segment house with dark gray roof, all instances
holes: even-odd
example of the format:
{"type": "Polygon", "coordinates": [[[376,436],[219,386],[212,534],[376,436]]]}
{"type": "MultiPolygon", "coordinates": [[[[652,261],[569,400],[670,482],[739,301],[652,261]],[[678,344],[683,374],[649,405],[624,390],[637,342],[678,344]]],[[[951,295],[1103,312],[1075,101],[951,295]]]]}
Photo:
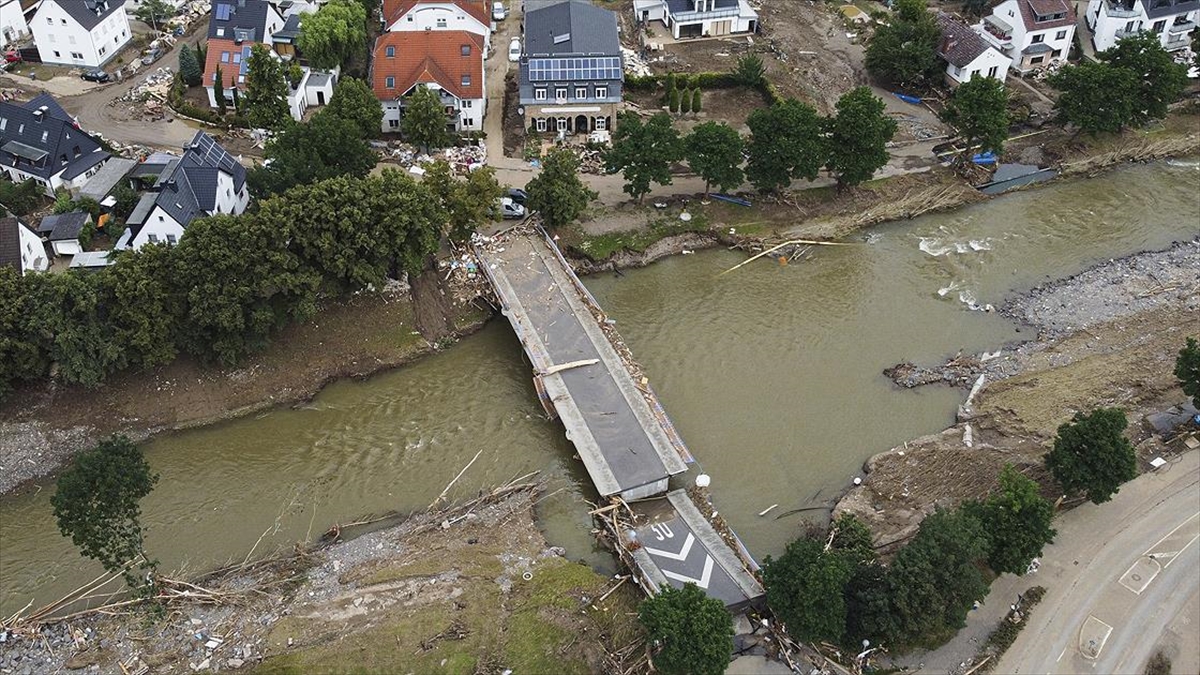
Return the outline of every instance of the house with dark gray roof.
{"type": "Polygon", "coordinates": [[[519,62],[519,101],[526,127],[538,132],[586,133],[598,130],[611,130],[622,103],[623,66],[616,14],[611,11],[595,6],[585,0],[563,0],[535,8],[525,14],[523,50],[519,62]]]}
{"type": "Polygon", "coordinates": [[[704,37],[715,37],[756,32],[759,22],[757,13],[746,0],[634,0],[634,16],[639,23],[646,25],[652,22],[661,22],[665,31],[677,39],[704,37]]]}
{"type": "Polygon", "coordinates": [[[22,275],[32,271],[46,271],[49,266],[49,261],[41,238],[17,218],[5,210],[3,217],[0,217],[0,268],[11,267],[22,275]]]}
{"type": "Polygon", "coordinates": [[[115,247],[119,249],[136,249],[147,243],[176,244],[190,223],[197,218],[220,214],[239,214],[245,211],[249,201],[245,167],[206,133],[198,132],[181,157],[169,163],[159,175],[152,190],[144,195],[126,222],[127,228],[115,247]]]}
{"type": "Polygon", "coordinates": [[[941,30],[941,39],[937,54],[947,63],[946,72],[947,83],[953,87],[977,77],[990,77],[1003,82],[1006,78],[1011,59],[995,48],[976,31],[958,18],[941,11],[936,17],[941,30]]]}
{"type": "Polygon", "coordinates": [[[81,211],[75,211],[69,213],[48,215],[42,219],[38,226],[38,233],[48,238],[55,255],[72,256],[82,252],[83,248],[79,240],[82,232],[92,221],[91,214],[81,211]]]}
{"type": "Polygon", "coordinates": [[[1067,0],[1004,0],[974,28],[979,34],[1011,60],[1011,68],[1023,74],[1043,69],[1055,63],[1064,63],[1072,45],[1076,23],[1076,17],[1073,4],[1067,0]]]}
{"type": "Polygon", "coordinates": [[[1100,52],[1113,47],[1120,38],[1140,32],[1149,31],[1156,35],[1166,51],[1182,50],[1191,44],[1191,35],[1200,21],[1200,0],[1092,0],[1087,4],[1086,23],[1092,33],[1091,40],[1096,51],[1100,52]]]}
{"type": "Polygon", "coordinates": [[[124,0],[43,0],[30,21],[30,25],[42,62],[88,68],[100,67],[118,54],[132,38],[124,0]]]}
{"type": "Polygon", "coordinates": [[[74,120],[47,94],[42,94],[27,102],[0,102],[0,165],[11,180],[18,183],[31,178],[41,184],[47,196],[54,196],[56,190],[62,188],[76,193],[112,156],[102,149],[97,141],[78,128],[74,120]]]}

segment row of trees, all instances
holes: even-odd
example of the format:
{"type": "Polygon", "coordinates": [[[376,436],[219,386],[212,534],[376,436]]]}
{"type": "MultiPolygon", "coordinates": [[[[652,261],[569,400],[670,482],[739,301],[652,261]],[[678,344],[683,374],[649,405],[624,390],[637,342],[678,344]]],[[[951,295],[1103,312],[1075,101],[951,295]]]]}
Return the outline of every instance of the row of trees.
{"type": "Polygon", "coordinates": [[[620,113],[611,148],[605,157],[609,172],[621,171],[626,181],[624,191],[640,201],[654,183],[668,186],[672,181],[672,165],[686,160],[692,170],[706,181],[706,194],[712,186],[731,191],[748,179],[761,193],[781,190],[797,179],[815,180],[823,167],[837,177],[839,189],[865,182],[890,159],[885,146],[897,130],[896,123],[884,113],[884,103],[863,86],[840,97],[833,117],[822,117],[811,107],[793,98],[777,100],[770,108],[755,110],[747,121],[751,134],[747,140],[723,122],[707,122],[697,125],[690,134],[682,138],[667,114],[661,112],[644,121],[634,112],[620,113]]]}
{"type": "Polygon", "coordinates": [[[152,245],[116,254],[114,264],[98,272],[19,276],[8,267],[0,271],[0,391],[17,381],[45,377],[53,368],[63,381],[95,386],[117,371],[165,364],[182,352],[208,362],[234,364],[267,344],[273,334],[288,323],[313,316],[319,298],[381,285],[386,277],[419,272],[444,235],[463,235],[488,217],[480,205],[489,205],[500,190],[489,170],[480,170],[467,182],[449,177],[449,168],[434,168],[447,178],[420,183],[393,169],[368,177],[342,176],[295,188],[260,203],[258,210],[238,216],[220,215],[194,221],[177,246],[152,245]]]}

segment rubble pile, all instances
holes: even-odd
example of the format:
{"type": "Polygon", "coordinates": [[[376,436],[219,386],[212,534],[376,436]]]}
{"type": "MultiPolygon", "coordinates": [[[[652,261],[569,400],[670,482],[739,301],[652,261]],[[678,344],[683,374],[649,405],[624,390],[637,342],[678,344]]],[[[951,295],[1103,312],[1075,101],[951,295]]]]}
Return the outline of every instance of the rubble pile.
{"type": "Polygon", "coordinates": [[[591,149],[584,146],[576,146],[575,151],[579,159],[579,172],[584,173],[602,175],[606,173],[603,154],[601,150],[591,149]]]}
{"type": "Polygon", "coordinates": [[[428,154],[422,152],[416,146],[399,141],[389,141],[385,142],[373,142],[373,147],[380,153],[382,160],[407,167],[422,166],[438,160],[445,160],[456,173],[464,174],[485,165],[487,157],[487,150],[484,144],[444,148],[428,154]]]}

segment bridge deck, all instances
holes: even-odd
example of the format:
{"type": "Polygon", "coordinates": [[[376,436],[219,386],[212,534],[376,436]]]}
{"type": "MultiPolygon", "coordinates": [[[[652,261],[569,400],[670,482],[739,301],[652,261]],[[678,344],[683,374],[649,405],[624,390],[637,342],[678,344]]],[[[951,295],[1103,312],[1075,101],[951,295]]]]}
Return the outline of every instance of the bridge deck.
{"type": "Polygon", "coordinates": [[[679,452],[588,306],[577,280],[544,238],[536,234],[508,236],[501,245],[477,248],[479,258],[497,293],[503,309],[532,362],[537,377],[558,414],[601,496],[619,495],[629,500],[666,492],[668,477],[687,470],[679,452]],[[562,366],[594,361],[586,365],[562,366]]]}

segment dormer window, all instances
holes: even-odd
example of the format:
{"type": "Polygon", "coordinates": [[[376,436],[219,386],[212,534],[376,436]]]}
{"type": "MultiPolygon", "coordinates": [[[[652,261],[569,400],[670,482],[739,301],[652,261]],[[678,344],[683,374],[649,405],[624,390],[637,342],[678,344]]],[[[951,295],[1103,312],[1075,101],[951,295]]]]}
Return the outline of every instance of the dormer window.
{"type": "Polygon", "coordinates": [[[385,51],[386,57],[391,58],[395,57],[395,46],[388,46],[385,51]]]}
{"type": "Polygon", "coordinates": [[[468,43],[461,46],[461,56],[471,56],[471,47],[468,43]]]}
{"type": "Polygon", "coordinates": [[[471,85],[471,77],[468,73],[461,76],[460,84],[464,87],[467,87],[471,85]]]}

